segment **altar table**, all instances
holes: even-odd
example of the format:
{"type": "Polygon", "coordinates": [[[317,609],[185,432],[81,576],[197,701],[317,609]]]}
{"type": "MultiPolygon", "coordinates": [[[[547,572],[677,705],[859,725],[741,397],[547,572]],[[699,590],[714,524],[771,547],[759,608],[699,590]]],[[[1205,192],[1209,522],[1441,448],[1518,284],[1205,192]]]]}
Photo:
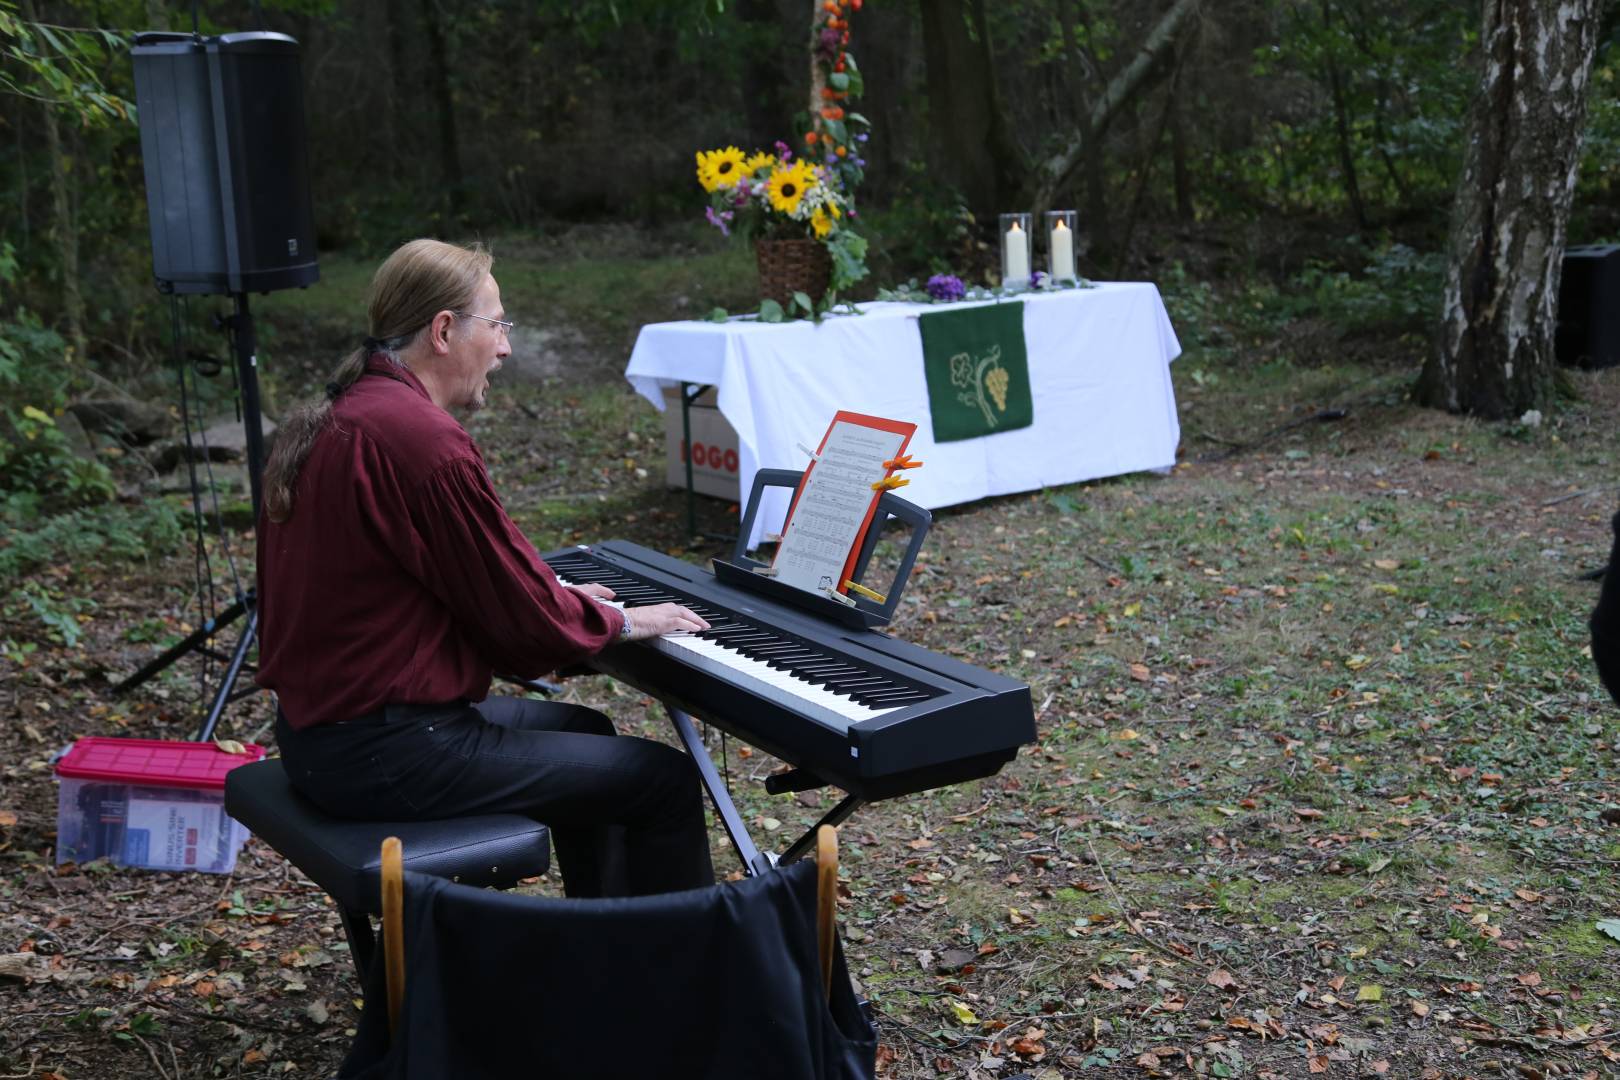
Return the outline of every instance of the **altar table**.
{"type": "MultiPolygon", "coordinates": [[[[838,409],[917,423],[908,453],[925,464],[904,474],[912,482],[896,494],[931,509],[983,498],[1174,465],[1180,427],[1168,366],[1182,351],[1155,285],[1132,282],[1024,295],[1024,326],[1034,410],[1032,426],[939,445],[933,441],[918,315],[962,306],[872,302],[859,305],[862,314],[776,324],[741,319],[648,324],[640,330],[625,375],[637,391],[662,410],[665,388],[691,384],[715,386],[718,409],[737,433],[740,490],[746,499],[759,468],[803,469],[808,460],[802,446],[815,447],[838,409]]],[[[756,546],[763,532],[780,532],[789,500],[786,490],[768,489],[748,545],[756,546]]]]}

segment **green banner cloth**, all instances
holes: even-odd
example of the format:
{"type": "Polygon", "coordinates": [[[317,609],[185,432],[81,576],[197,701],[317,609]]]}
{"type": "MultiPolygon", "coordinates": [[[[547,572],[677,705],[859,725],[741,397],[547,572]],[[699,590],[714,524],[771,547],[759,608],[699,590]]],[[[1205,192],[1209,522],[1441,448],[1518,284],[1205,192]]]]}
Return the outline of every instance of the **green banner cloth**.
{"type": "Polygon", "coordinates": [[[1034,421],[1021,302],[1010,302],[922,314],[919,320],[934,439],[936,443],[967,439],[1027,427],[1034,421]]]}

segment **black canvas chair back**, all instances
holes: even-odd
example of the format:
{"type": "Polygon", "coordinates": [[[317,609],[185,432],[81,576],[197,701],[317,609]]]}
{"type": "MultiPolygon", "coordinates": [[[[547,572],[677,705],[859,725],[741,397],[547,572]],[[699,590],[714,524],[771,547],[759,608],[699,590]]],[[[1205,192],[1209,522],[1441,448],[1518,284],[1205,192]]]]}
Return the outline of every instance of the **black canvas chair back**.
{"type": "MultiPolygon", "coordinates": [[[[841,951],[834,942],[831,994],[825,991],[818,957],[816,864],[804,860],[759,877],[679,893],[624,899],[568,900],[489,892],[405,871],[403,925],[404,991],[395,1032],[390,1036],[387,1009],[368,1007],[341,1077],[362,1080],[507,1080],[514,1077],[583,1077],[634,1080],[655,1076],[750,1080],[853,1080],[874,1075],[876,1040],[853,994],[841,951]]],[[[367,1002],[386,1000],[384,963],[379,959],[370,973],[367,1002]]]]}

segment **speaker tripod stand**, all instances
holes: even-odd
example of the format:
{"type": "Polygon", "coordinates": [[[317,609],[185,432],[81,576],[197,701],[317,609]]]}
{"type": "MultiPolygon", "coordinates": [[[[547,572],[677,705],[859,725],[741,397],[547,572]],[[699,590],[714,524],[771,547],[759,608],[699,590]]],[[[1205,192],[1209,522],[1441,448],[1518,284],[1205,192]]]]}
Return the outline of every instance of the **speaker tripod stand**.
{"type": "MultiPolygon", "coordinates": [[[[195,738],[199,741],[210,741],[228,704],[258,692],[258,687],[236,688],[257,634],[256,592],[250,587],[239,591],[229,606],[115,686],[114,692],[121,694],[138,687],[185,656],[194,652],[226,663],[225,673],[195,738]],[[242,618],[246,620],[234,647],[228,654],[213,645],[215,637],[242,618]]],[[[256,361],[256,341],[246,293],[233,293],[235,312],[223,321],[230,334],[233,355],[236,363],[245,436],[245,449],[252,510],[256,530],[262,498],[263,432],[256,361]]]]}

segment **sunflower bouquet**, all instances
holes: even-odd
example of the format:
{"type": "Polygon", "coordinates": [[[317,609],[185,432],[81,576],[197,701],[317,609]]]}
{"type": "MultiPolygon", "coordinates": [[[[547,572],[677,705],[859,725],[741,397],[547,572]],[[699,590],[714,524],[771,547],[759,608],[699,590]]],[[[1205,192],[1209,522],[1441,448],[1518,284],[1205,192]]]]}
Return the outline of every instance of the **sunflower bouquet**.
{"type": "Polygon", "coordinates": [[[823,243],[832,259],[831,290],[834,294],[864,277],[866,240],[849,227],[854,211],[837,170],[794,155],[785,143],[777,142],[775,152],[758,151],[749,154],[734,146],[696,153],[697,178],[709,197],[705,218],[727,236],[735,229],[743,236],[764,239],[805,238],[823,243]]]}

